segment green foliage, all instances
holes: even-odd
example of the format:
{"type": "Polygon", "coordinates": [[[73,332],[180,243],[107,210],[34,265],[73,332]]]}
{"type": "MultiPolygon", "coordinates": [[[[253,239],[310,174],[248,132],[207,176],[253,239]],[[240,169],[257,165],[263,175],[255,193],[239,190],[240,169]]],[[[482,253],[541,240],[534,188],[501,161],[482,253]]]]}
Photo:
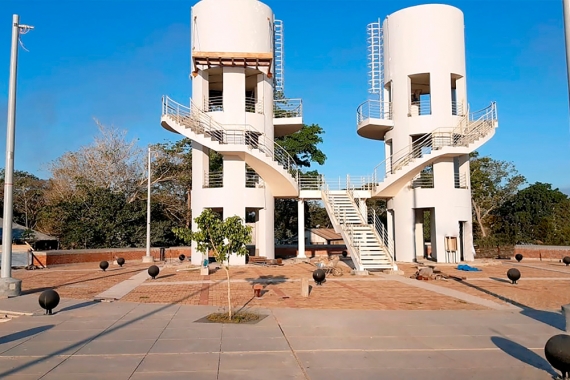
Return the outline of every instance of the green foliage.
{"type": "MultiPolygon", "coordinates": [[[[15,170],[13,177],[13,221],[26,227],[31,228],[35,228],[38,220],[38,214],[45,204],[45,194],[47,187],[47,181],[43,180],[32,174],[24,171],[15,170]]],[[[0,186],[0,213],[3,213],[4,191],[4,186],[0,186]]],[[[5,172],[4,169],[0,169],[0,180],[3,185],[5,172]]]]}
{"type": "Polygon", "coordinates": [[[533,243],[559,245],[570,245],[570,199],[557,189],[553,189],[550,184],[538,182],[520,191],[497,209],[494,215],[493,231],[504,240],[508,240],[511,243],[533,243]]]}
{"type": "Polygon", "coordinates": [[[476,236],[487,237],[492,212],[517,193],[518,190],[526,181],[525,177],[519,174],[514,165],[509,162],[495,160],[489,157],[479,157],[478,151],[471,154],[470,170],[473,213],[474,224],[479,227],[476,236]]]}
{"type": "Polygon", "coordinates": [[[298,166],[303,167],[310,167],[311,163],[314,162],[322,165],[325,163],[327,156],[316,146],[323,142],[321,135],[325,132],[323,130],[318,124],[313,124],[311,125],[304,125],[301,130],[290,135],[275,138],[275,141],[287,151],[293,158],[298,166]]]}
{"type": "Polygon", "coordinates": [[[176,236],[183,240],[188,245],[194,240],[197,246],[197,250],[206,255],[208,252],[212,252],[217,262],[222,263],[226,263],[232,253],[242,256],[246,255],[248,252],[246,245],[251,239],[252,229],[243,223],[243,219],[238,216],[233,216],[222,220],[218,214],[209,209],[206,209],[198,216],[194,220],[199,231],[193,232],[187,228],[176,228],[173,230],[176,236]]]}

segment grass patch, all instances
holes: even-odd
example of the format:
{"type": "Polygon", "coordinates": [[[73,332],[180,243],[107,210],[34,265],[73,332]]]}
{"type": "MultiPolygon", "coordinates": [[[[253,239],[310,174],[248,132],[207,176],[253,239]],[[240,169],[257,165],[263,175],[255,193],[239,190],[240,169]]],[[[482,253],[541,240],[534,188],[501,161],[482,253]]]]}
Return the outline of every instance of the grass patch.
{"type": "Polygon", "coordinates": [[[244,323],[249,323],[257,321],[260,319],[260,315],[254,313],[244,312],[240,312],[233,315],[230,320],[227,313],[214,313],[210,314],[206,317],[208,321],[216,323],[237,323],[235,324],[244,323]]]}

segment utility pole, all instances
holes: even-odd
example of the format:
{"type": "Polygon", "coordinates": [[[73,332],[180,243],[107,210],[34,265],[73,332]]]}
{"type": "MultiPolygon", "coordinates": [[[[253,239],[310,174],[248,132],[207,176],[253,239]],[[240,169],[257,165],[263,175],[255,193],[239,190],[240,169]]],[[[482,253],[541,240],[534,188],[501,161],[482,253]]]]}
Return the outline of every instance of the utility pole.
{"type": "Polygon", "coordinates": [[[18,46],[20,33],[21,35],[34,28],[32,26],[22,25],[19,24],[19,15],[13,14],[9,85],[7,119],[6,156],[4,187],[4,200],[3,221],[2,244],[2,256],[0,276],[0,298],[21,296],[21,280],[11,278],[12,252],[12,229],[13,207],[13,185],[14,163],[15,128],[16,108],[16,92],[17,70],[18,46]]]}
{"type": "Polygon", "coordinates": [[[150,244],[151,240],[150,236],[151,224],[151,148],[149,145],[148,150],[148,164],[147,162],[148,169],[147,178],[148,176],[147,187],[147,219],[146,242],[146,255],[142,259],[142,263],[149,263],[154,261],[151,255],[150,250],[150,244]]]}
{"type": "MultiPolygon", "coordinates": [[[[563,15],[565,35],[566,62],[567,64],[567,77],[569,94],[570,96],[570,0],[563,0],[563,15]]],[[[570,102],[570,97],[569,100],[570,102]]]]}

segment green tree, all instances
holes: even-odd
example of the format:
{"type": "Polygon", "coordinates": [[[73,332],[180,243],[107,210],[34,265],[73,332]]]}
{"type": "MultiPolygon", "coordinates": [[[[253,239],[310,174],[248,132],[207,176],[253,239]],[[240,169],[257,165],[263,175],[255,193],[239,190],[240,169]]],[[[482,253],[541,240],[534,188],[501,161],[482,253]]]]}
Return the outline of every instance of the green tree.
{"type": "Polygon", "coordinates": [[[228,316],[231,321],[232,315],[230,272],[229,258],[232,253],[241,256],[247,255],[248,251],[246,245],[251,239],[252,231],[251,227],[245,225],[242,218],[238,216],[233,216],[222,220],[218,214],[209,209],[205,209],[195,220],[199,231],[193,232],[187,228],[175,228],[174,233],[188,245],[194,240],[197,246],[197,250],[203,253],[207,260],[208,252],[212,252],[215,259],[225,270],[227,281],[228,316]]]}
{"type": "MultiPolygon", "coordinates": [[[[22,225],[28,228],[36,228],[38,214],[45,204],[45,192],[47,188],[47,181],[40,179],[36,176],[27,172],[16,170],[13,177],[13,221],[22,225]]],[[[4,190],[4,185],[0,190],[0,212],[3,212],[4,190]]],[[[4,169],[0,169],[0,180],[3,185],[4,179],[4,169]]]]}
{"type": "Polygon", "coordinates": [[[512,243],[570,244],[570,236],[569,232],[570,216],[566,211],[570,211],[570,199],[557,189],[552,189],[551,184],[537,182],[521,190],[494,212],[495,220],[493,227],[495,233],[512,243]]]}
{"type": "Polygon", "coordinates": [[[495,160],[489,157],[479,157],[478,151],[471,154],[470,168],[473,217],[479,229],[479,233],[482,238],[487,237],[492,212],[517,193],[518,190],[526,181],[525,177],[519,174],[514,165],[509,162],[495,160]]]}

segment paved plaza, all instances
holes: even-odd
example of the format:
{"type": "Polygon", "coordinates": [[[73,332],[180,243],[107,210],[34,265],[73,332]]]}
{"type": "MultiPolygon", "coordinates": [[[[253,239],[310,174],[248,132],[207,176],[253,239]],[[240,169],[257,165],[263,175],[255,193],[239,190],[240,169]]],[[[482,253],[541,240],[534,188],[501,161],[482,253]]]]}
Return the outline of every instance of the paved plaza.
{"type": "Polygon", "coordinates": [[[378,274],[352,277],[347,267],[343,276],[329,278],[323,286],[314,286],[308,299],[300,296],[301,278],[310,276],[314,267],[307,263],[272,267],[246,266],[232,269],[233,306],[260,313],[265,317],[257,324],[239,325],[204,323],[203,318],[211,312],[224,310],[226,285],[223,270],[204,277],[193,271],[178,271],[183,265],[164,266],[157,280],[149,280],[145,265],[127,263],[123,269],[113,266],[106,273],[97,269],[97,263],[76,264],[32,271],[13,271],[13,276],[23,278],[24,296],[0,300],[0,310],[23,313],[6,322],[0,323],[0,379],[356,379],[551,379],[556,373],[544,358],[544,345],[551,336],[565,332],[565,322],[559,310],[568,292],[548,295],[548,287],[568,285],[570,270],[556,262],[480,263],[481,272],[460,272],[450,266],[440,268],[446,273],[465,277],[465,281],[419,281],[408,278],[415,270],[412,265],[402,265],[405,276],[378,274]],[[63,297],[53,316],[45,316],[37,301],[39,292],[53,286],[63,297]],[[518,286],[505,282],[506,269],[515,266],[522,272],[518,286]],[[265,285],[262,298],[253,298],[252,285],[256,283],[265,285]],[[116,294],[115,302],[98,302],[93,300],[104,294],[116,294]]]}

